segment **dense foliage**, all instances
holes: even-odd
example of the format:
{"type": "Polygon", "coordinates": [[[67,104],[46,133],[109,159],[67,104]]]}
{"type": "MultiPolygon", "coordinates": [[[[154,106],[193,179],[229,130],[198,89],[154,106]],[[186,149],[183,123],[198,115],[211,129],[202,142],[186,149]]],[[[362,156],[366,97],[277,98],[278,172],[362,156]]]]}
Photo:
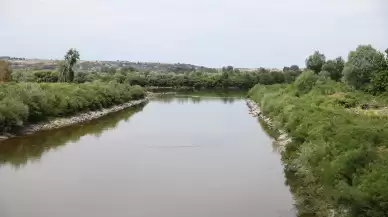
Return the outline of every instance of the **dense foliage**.
{"type": "Polygon", "coordinates": [[[262,112],[273,119],[276,127],[285,129],[293,139],[293,143],[287,145],[286,150],[283,157],[288,169],[294,176],[295,182],[290,181],[300,207],[300,211],[306,213],[314,213],[320,216],[328,216],[334,210],[343,216],[368,216],[372,217],[385,216],[388,212],[388,145],[388,130],[387,126],[388,116],[388,111],[380,108],[388,103],[388,98],[376,97],[352,90],[343,84],[330,81],[313,86],[309,92],[311,77],[310,73],[305,76],[307,81],[298,83],[306,83],[308,88],[301,89],[295,84],[266,86],[258,85],[250,91],[250,96],[260,104],[262,112]],[[359,109],[365,105],[378,108],[366,110],[359,109]]]}
{"type": "Polygon", "coordinates": [[[260,104],[263,113],[273,119],[274,127],[278,129],[284,129],[292,138],[292,142],[286,146],[286,150],[282,154],[286,167],[286,174],[290,177],[288,181],[295,195],[301,214],[324,216],[336,216],[379,217],[387,216],[388,210],[388,108],[388,96],[386,92],[388,78],[387,57],[369,45],[359,47],[350,53],[346,63],[341,59],[330,60],[326,62],[318,52],[312,55],[306,62],[319,62],[319,64],[308,63],[309,70],[305,70],[293,83],[277,85],[256,85],[249,93],[250,97],[260,104]]]}
{"type": "Polygon", "coordinates": [[[340,56],[333,60],[326,60],[325,55],[320,53],[317,51],[306,59],[306,68],[311,70],[322,77],[330,78],[335,81],[342,81],[354,89],[361,90],[374,94],[374,95],[382,93],[388,90],[388,49],[383,53],[377,50],[370,45],[361,45],[356,48],[356,50],[349,53],[347,63],[340,56]]]}
{"type": "Polygon", "coordinates": [[[66,54],[63,61],[59,62],[58,66],[56,70],[51,70],[17,69],[12,74],[12,79],[17,82],[67,82],[82,83],[96,81],[108,82],[113,81],[120,83],[153,87],[181,87],[199,89],[215,89],[220,88],[224,89],[229,88],[248,89],[259,83],[264,84],[287,83],[294,81],[296,77],[301,72],[298,66],[294,65],[290,67],[284,67],[283,71],[272,71],[261,68],[255,71],[243,72],[231,66],[224,67],[220,70],[211,70],[203,67],[197,68],[193,67],[191,72],[184,70],[179,70],[179,67],[169,73],[165,73],[145,71],[138,71],[132,66],[110,67],[103,66],[97,71],[87,71],[79,70],[75,72],[74,68],[80,57],[78,51],[74,49],[70,49],[66,54]]]}
{"type": "MultiPolygon", "coordinates": [[[[238,70],[231,67],[224,67],[221,71],[210,73],[197,71],[182,73],[139,72],[132,68],[126,67],[118,69],[116,68],[104,68],[99,72],[86,72],[82,71],[76,72],[73,82],[78,83],[82,83],[96,81],[100,81],[104,82],[115,81],[119,83],[125,83],[133,85],[160,87],[184,87],[200,89],[236,88],[241,89],[248,89],[259,83],[264,84],[287,83],[293,82],[297,76],[302,72],[296,65],[290,67],[286,67],[281,71],[270,71],[262,68],[256,71],[244,72],[238,70]]],[[[59,82],[61,73],[56,70],[43,70],[19,69],[12,72],[12,80],[19,82],[59,82]]]]}
{"type": "Polygon", "coordinates": [[[143,98],[145,94],[143,88],[136,86],[132,86],[124,84],[119,84],[115,82],[105,83],[96,82],[85,84],[69,84],[63,83],[59,84],[39,83],[8,83],[0,86],[0,132],[10,132],[25,124],[27,122],[35,122],[44,120],[50,117],[57,117],[66,116],[89,110],[96,110],[132,100],[143,98]]]}

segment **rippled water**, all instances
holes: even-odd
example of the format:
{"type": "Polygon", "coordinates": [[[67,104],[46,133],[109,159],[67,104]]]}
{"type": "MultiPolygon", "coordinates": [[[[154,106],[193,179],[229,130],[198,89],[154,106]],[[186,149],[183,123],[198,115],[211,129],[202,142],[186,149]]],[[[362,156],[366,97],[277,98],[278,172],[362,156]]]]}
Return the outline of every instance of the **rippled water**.
{"type": "Polygon", "coordinates": [[[263,130],[257,120],[249,115],[247,106],[242,98],[234,97],[173,96],[151,100],[148,104],[109,115],[94,121],[57,130],[48,131],[0,142],[0,217],[124,217],[295,217],[293,202],[288,187],[284,185],[285,180],[279,155],[273,146],[270,138],[263,130]]]}

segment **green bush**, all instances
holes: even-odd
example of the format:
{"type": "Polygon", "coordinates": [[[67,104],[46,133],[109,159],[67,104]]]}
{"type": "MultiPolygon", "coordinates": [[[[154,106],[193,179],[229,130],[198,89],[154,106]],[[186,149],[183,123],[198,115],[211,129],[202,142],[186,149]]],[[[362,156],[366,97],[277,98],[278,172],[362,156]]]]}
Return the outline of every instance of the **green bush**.
{"type": "Polygon", "coordinates": [[[59,78],[59,76],[58,72],[54,71],[46,70],[37,70],[39,71],[34,71],[33,74],[35,78],[34,80],[37,82],[58,82],[59,78]]]}
{"type": "Polygon", "coordinates": [[[300,76],[298,76],[294,83],[295,87],[297,88],[300,93],[306,93],[310,91],[313,87],[318,78],[318,77],[314,72],[310,70],[307,70],[303,72],[302,73],[300,76]]]}
{"type": "Polygon", "coordinates": [[[115,82],[105,83],[96,82],[94,83],[79,84],[51,83],[26,83],[4,84],[0,86],[0,132],[10,132],[23,125],[27,122],[32,123],[48,119],[50,117],[59,117],[76,114],[77,113],[91,110],[95,110],[126,102],[132,100],[140,99],[145,97],[145,91],[139,86],[132,86],[125,84],[119,84],[115,82]]]}

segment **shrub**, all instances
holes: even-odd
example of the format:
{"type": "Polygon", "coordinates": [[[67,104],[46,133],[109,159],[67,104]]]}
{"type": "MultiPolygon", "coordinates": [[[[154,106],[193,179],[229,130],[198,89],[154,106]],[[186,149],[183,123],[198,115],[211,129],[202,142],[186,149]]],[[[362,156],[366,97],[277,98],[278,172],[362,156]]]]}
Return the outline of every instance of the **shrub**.
{"type": "Polygon", "coordinates": [[[33,72],[34,71],[17,69],[13,70],[11,76],[13,81],[20,82],[36,82],[36,77],[35,77],[33,72]]]}
{"type": "Polygon", "coordinates": [[[47,70],[37,70],[39,71],[34,71],[33,74],[35,78],[34,80],[37,82],[58,82],[59,78],[59,73],[55,71],[47,70]]]}

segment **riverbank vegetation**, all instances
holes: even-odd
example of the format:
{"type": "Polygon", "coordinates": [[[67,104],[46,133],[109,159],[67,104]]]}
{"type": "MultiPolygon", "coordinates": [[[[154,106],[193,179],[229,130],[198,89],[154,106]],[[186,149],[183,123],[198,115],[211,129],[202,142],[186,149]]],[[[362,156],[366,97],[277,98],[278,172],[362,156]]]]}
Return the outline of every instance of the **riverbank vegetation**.
{"type": "Polygon", "coordinates": [[[327,61],[324,55],[317,52],[305,60],[307,69],[290,84],[262,85],[258,84],[250,90],[249,94],[260,106],[263,113],[272,119],[276,128],[285,130],[293,139],[282,154],[286,167],[286,174],[294,178],[289,179],[289,183],[296,197],[300,213],[321,216],[341,216],[378,217],[386,216],[388,212],[388,108],[388,96],[386,92],[388,85],[388,61],[387,56],[370,46],[360,46],[354,51],[350,52],[346,62],[340,58],[327,61]]]}
{"type": "MultiPolygon", "coordinates": [[[[29,123],[34,123],[47,120],[56,117],[64,117],[87,111],[97,110],[130,101],[145,98],[145,90],[139,86],[126,83],[119,83],[113,80],[108,82],[103,82],[95,81],[82,84],[75,83],[74,66],[79,59],[79,53],[74,49],[70,49],[66,54],[64,60],[59,63],[60,67],[56,73],[45,71],[34,72],[34,79],[24,81],[15,79],[9,68],[8,63],[4,61],[0,61],[0,82],[7,82],[0,85],[0,134],[13,132],[29,123]],[[39,83],[41,82],[53,82],[51,83],[39,83]]],[[[25,76],[23,73],[18,76],[25,76]]]]}
{"type": "Polygon", "coordinates": [[[119,104],[133,100],[144,98],[145,92],[140,86],[131,86],[127,84],[119,84],[115,82],[106,83],[98,82],[85,84],[77,84],[59,83],[55,84],[45,83],[9,83],[0,85],[0,128],[1,133],[8,132],[12,132],[28,123],[33,123],[46,120],[52,117],[63,117],[91,110],[96,110],[114,105],[119,104]]]}

